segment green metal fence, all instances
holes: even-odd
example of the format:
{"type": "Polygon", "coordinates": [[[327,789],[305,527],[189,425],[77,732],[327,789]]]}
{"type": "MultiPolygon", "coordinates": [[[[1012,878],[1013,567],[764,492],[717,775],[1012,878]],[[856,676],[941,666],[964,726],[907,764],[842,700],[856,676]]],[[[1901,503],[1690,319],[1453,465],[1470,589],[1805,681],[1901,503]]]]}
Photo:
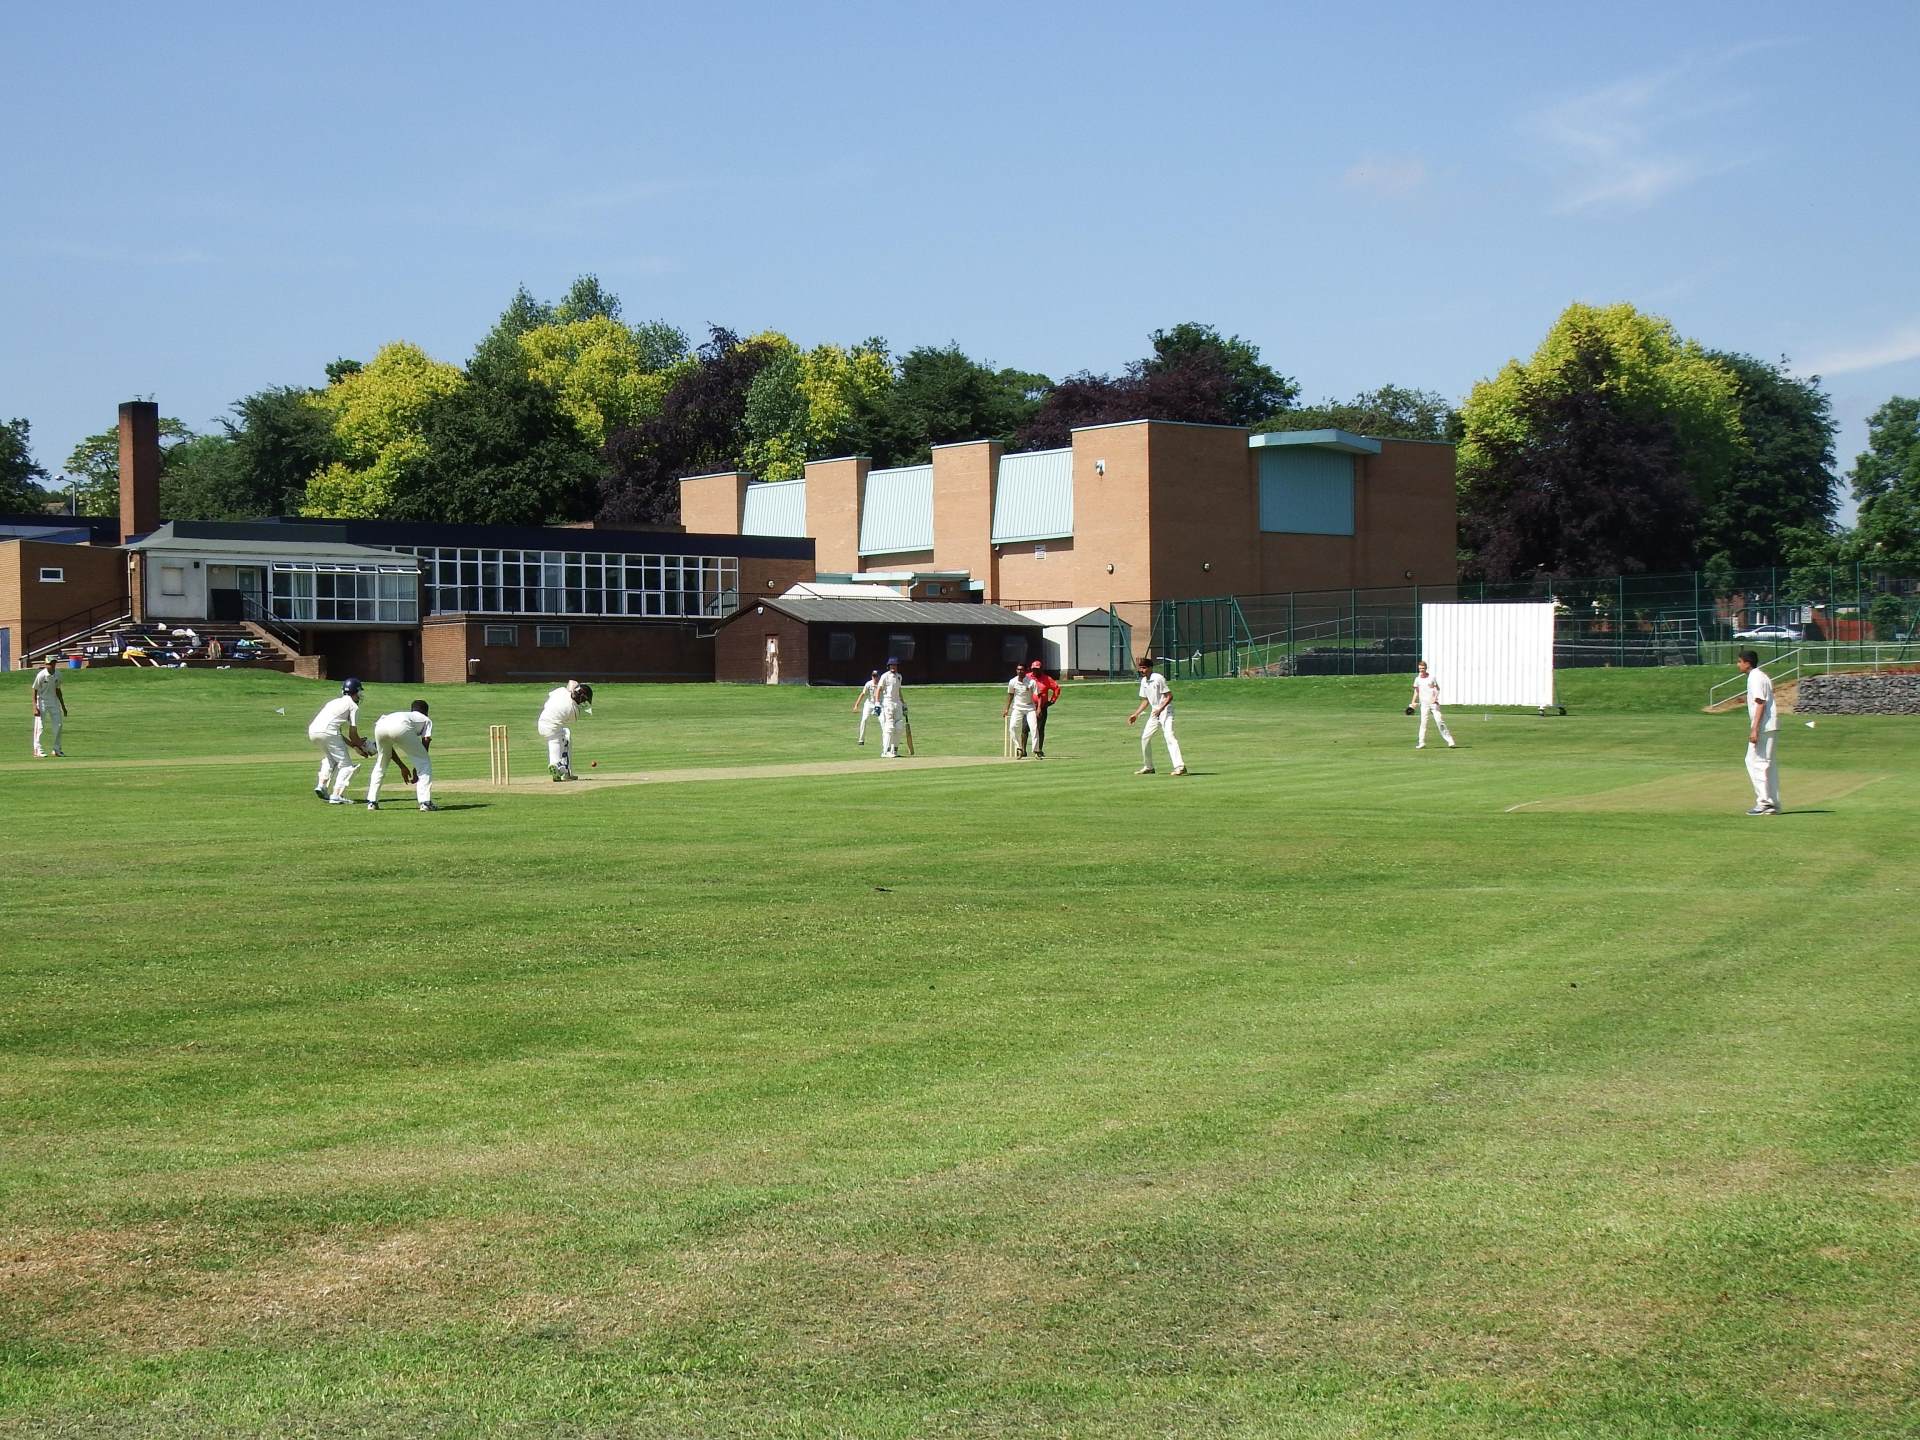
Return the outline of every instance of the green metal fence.
{"type": "Polygon", "coordinates": [[[1556,664],[1561,667],[1728,663],[1744,644],[1766,651],[1802,643],[1889,643],[1909,645],[1920,662],[1920,576],[1874,567],[1792,567],[1599,577],[1537,576],[1521,582],[1379,587],[1117,603],[1111,608],[1132,626],[1133,645],[1161,659],[1176,677],[1410,672],[1419,657],[1421,606],[1433,602],[1548,600],[1556,606],[1556,664]]]}

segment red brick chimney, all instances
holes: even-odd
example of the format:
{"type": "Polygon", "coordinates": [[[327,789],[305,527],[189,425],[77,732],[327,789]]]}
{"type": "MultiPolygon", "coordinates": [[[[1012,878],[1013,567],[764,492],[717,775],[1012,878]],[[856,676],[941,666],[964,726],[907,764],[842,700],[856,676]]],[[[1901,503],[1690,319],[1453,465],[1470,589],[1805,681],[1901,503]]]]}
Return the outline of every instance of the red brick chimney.
{"type": "Polygon", "coordinates": [[[123,542],[159,527],[159,481],[161,465],[157,403],[152,401],[130,401],[119,405],[120,530],[123,542]]]}

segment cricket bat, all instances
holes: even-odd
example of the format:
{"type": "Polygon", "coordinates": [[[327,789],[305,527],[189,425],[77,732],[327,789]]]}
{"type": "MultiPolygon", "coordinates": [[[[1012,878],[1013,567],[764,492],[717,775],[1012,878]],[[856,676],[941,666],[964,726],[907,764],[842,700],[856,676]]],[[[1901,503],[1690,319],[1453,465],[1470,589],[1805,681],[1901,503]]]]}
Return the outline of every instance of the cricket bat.
{"type": "Polygon", "coordinates": [[[910,716],[910,712],[903,705],[902,710],[902,716],[907,754],[912,757],[915,753],[914,742],[910,716]]]}

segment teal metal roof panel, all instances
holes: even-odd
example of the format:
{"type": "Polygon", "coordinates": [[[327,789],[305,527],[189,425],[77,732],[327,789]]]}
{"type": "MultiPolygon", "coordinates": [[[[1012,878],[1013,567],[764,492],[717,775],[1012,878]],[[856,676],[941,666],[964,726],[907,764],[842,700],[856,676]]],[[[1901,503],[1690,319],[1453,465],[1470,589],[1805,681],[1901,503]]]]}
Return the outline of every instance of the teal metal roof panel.
{"type": "Polygon", "coordinates": [[[1258,453],[1259,485],[1259,528],[1264,532],[1337,535],[1353,535],[1355,463],[1353,455],[1330,449],[1307,447],[1261,449],[1258,453]]]}
{"type": "Polygon", "coordinates": [[[1325,429],[1273,432],[1249,436],[1249,448],[1261,449],[1274,446],[1297,446],[1312,447],[1349,454],[1380,454],[1384,448],[1379,440],[1338,429],[1325,429]]]}
{"type": "Polygon", "coordinates": [[[751,484],[745,490],[741,528],[742,535],[779,536],[800,538],[805,536],[805,479],[751,484]]]}
{"type": "Polygon", "coordinates": [[[1006,455],[1000,459],[996,477],[991,539],[995,544],[1072,537],[1073,524],[1072,449],[1068,448],[1006,455]]]}
{"type": "Polygon", "coordinates": [[[863,556],[932,550],[934,543],[933,508],[933,466],[927,465],[871,471],[867,478],[860,525],[858,553],[863,556]]]}

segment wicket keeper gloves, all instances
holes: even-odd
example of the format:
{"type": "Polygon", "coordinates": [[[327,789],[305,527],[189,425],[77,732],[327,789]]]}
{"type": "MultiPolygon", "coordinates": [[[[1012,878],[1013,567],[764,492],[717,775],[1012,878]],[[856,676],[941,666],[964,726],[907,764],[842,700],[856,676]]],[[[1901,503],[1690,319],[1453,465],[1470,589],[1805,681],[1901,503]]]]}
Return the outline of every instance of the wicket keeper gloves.
{"type": "Polygon", "coordinates": [[[1415,714],[1416,710],[1415,706],[1410,704],[1406,707],[1404,712],[1406,716],[1411,716],[1415,714]]]}

